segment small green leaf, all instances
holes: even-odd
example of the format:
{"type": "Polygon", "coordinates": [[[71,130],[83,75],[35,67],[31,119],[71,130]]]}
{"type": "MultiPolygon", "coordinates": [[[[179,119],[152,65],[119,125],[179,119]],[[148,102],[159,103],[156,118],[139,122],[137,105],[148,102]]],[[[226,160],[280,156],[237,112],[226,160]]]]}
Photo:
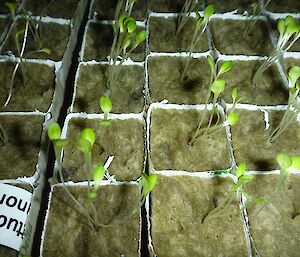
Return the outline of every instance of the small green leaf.
{"type": "Polygon", "coordinates": [[[215,10],[215,9],[214,5],[211,4],[207,6],[204,11],[204,18],[207,20],[214,14],[215,10]]]}
{"type": "Polygon", "coordinates": [[[262,197],[258,197],[254,198],[254,203],[256,204],[260,204],[265,202],[265,199],[262,197]]]}
{"type": "Polygon", "coordinates": [[[295,171],[300,171],[300,157],[298,156],[292,156],[291,159],[292,164],[291,165],[295,171]]]}
{"type": "Polygon", "coordinates": [[[202,19],[202,18],[199,12],[197,10],[195,20],[197,21],[202,19]]]}
{"type": "Polygon", "coordinates": [[[96,136],[95,137],[95,132],[90,128],[84,128],[81,132],[81,138],[86,140],[93,146],[95,142],[96,136]]]}
{"type": "Polygon", "coordinates": [[[235,88],[237,87],[233,88],[232,93],[232,97],[234,103],[237,97],[237,88],[235,88]]]}
{"type": "Polygon", "coordinates": [[[293,34],[298,32],[299,31],[299,27],[298,25],[295,21],[290,23],[289,23],[286,28],[286,33],[293,34]]]}
{"type": "Polygon", "coordinates": [[[219,76],[231,70],[233,63],[234,62],[230,60],[225,62],[221,65],[220,71],[219,69],[218,76],[219,76]]]}
{"type": "Polygon", "coordinates": [[[286,170],[292,165],[292,161],[289,155],[284,153],[279,153],[276,158],[277,162],[279,165],[281,170],[285,171],[286,170]]]}
{"type": "Polygon", "coordinates": [[[224,91],[225,87],[225,82],[226,84],[225,80],[221,79],[218,79],[216,80],[212,83],[210,89],[211,87],[211,90],[214,94],[218,96],[220,94],[224,91]]]}
{"type": "Polygon", "coordinates": [[[97,195],[97,193],[95,192],[91,192],[85,195],[86,200],[87,199],[92,200],[96,199],[97,195]]]}
{"type": "Polygon", "coordinates": [[[124,24],[124,23],[127,18],[127,16],[125,15],[121,15],[119,18],[119,25],[120,31],[121,33],[125,31],[124,24]]]}
{"type": "Polygon", "coordinates": [[[138,45],[142,42],[146,40],[147,36],[147,32],[145,30],[141,30],[143,31],[138,32],[135,39],[137,45],[138,45]]]}
{"type": "Polygon", "coordinates": [[[133,18],[133,20],[130,20],[127,25],[127,30],[129,33],[133,33],[136,29],[136,22],[133,18]]]}
{"type": "Polygon", "coordinates": [[[50,124],[48,128],[48,136],[50,140],[59,140],[61,136],[61,129],[58,123],[54,122],[50,124]]]}
{"type": "Polygon", "coordinates": [[[112,109],[112,103],[109,97],[105,96],[101,96],[100,101],[99,100],[100,107],[104,114],[108,114],[112,109]]]}
{"type": "Polygon", "coordinates": [[[85,155],[90,155],[92,150],[92,146],[93,146],[88,140],[81,138],[79,138],[76,142],[76,146],[79,151],[80,151],[85,155]]]}
{"type": "Polygon", "coordinates": [[[288,76],[292,87],[294,87],[296,83],[300,76],[300,67],[298,66],[293,66],[289,69],[288,74],[288,76]]]}
{"type": "Polygon", "coordinates": [[[291,23],[295,23],[295,21],[293,17],[289,15],[286,17],[285,17],[284,21],[286,26],[290,24],[291,23]]]}
{"type": "Polygon", "coordinates": [[[50,55],[51,53],[51,49],[47,48],[43,48],[39,50],[41,51],[40,52],[46,53],[46,54],[50,55]]]}
{"type": "Polygon", "coordinates": [[[95,182],[95,184],[98,188],[98,186],[103,179],[104,178],[105,170],[104,165],[102,164],[100,164],[94,169],[93,174],[93,179],[95,182]]]}
{"type": "Polygon", "coordinates": [[[155,185],[157,181],[158,176],[157,174],[153,174],[148,176],[146,173],[142,173],[142,178],[143,192],[144,196],[145,196],[151,192],[155,186],[155,185]]]}
{"type": "Polygon", "coordinates": [[[252,174],[244,174],[243,176],[239,177],[238,182],[238,184],[243,185],[250,182],[254,179],[255,176],[252,174]]]}
{"type": "Polygon", "coordinates": [[[283,19],[279,19],[277,24],[277,28],[281,36],[284,35],[286,28],[286,27],[285,23],[283,19]]]}
{"type": "Polygon", "coordinates": [[[8,7],[8,9],[9,9],[11,13],[15,13],[15,11],[17,8],[18,4],[13,2],[5,2],[6,7],[8,7]]]}
{"type": "Polygon", "coordinates": [[[229,114],[227,118],[227,121],[228,125],[233,126],[237,123],[239,118],[237,113],[232,112],[232,113],[229,114]]]}
{"type": "Polygon", "coordinates": [[[21,29],[17,31],[15,35],[16,38],[18,39],[20,35],[24,34],[25,30],[26,29],[21,29]]]}
{"type": "Polygon", "coordinates": [[[214,75],[215,67],[215,63],[213,59],[213,58],[209,55],[208,54],[207,61],[210,67],[212,75],[213,73],[214,75]]]}
{"type": "Polygon", "coordinates": [[[244,175],[246,171],[246,167],[245,163],[241,163],[237,168],[236,173],[236,175],[238,178],[244,175]]]}

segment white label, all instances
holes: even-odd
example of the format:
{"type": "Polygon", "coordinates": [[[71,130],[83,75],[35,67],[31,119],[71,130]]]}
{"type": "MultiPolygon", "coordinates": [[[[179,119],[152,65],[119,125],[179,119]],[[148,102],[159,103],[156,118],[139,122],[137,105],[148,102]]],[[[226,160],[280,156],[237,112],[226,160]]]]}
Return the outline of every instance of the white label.
{"type": "Polygon", "coordinates": [[[19,251],[22,242],[24,230],[28,214],[30,209],[31,201],[32,194],[24,189],[10,185],[0,183],[0,244],[11,248],[19,251]]]}

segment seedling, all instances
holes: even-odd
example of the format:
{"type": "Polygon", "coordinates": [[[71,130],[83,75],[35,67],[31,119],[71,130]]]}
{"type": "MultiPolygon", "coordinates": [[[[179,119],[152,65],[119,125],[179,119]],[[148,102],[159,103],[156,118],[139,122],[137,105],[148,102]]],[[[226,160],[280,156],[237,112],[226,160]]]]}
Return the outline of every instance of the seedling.
{"type": "Polygon", "coordinates": [[[188,69],[189,64],[192,58],[191,57],[193,51],[194,53],[196,45],[198,44],[200,39],[206,28],[210,19],[214,12],[214,5],[209,5],[205,8],[204,13],[204,17],[200,17],[202,16],[198,13],[200,12],[196,12],[195,24],[195,28],[190,46],[189,47],[189,53],[188,58],[183,71],[181,75],[181,79],[182,83],[184,81],[186,77],[186,73],[188,69]]]}
{"type": "Polygon", "coordinates": [[[123,0],[119,0],[115,12],[115,20],[112,25],[113,31],[114,36],[109,58],[109,65],[107,85],[107,89],[108,89],[115,84],[118,77],[119,71],[116,66],[123,64],[125,60],[129,58],[131,53],[143,42],[146,40],[147,34],[145,30],[137,30],[136,20],[131,16],[132,9],[136,0],[127,0],[124,7],[123,0]],[[122,7],[125,10],[121,11],[122,7]]]}
{"type": "MultiPolygon", "coordinates": [[[[258,0],[250,5],[252,10],[250,17],[250,21],[247,25],[242,36],[242,40],[243,39],[247,36],[250,31],[252,31],[258,19],[255,19],[256,17],[261,15],[262,13],[262,9],[258,6],[260,6],[260,1],[258,0]]],[[[272,0],[268,0],[263,6],[263,9],[265,9],[270,2],[272,0]]]]}
{"type": "Polygon", "coordinates": [[[157,181],[158,175],[156,174],[147,175],[146,173],[142,173],[141,179],[142,183],[142,190],[140,204],[141,207],[144,203],[148,194],[152,191],[155,186],[157,181]]]}
{"type": "Polygon", "coordinates": [[[291,156],[285,153],[279,153],[276,158],[278,164],[280,168],[280,174],[279,179],[275,187],[275,189],[271,194],[266,200],[263,205],[254,215],[254,217],[258,215],[272,200],[276,198],[279,193],[280,193],[287,179],[291,172],[300,171],[300,156],[291,156]]]}
{"type": "Polygon", "coordinates": [[[111,121],[109,120],[108,119],[108,115],[112,109],[112,103],[109,97],[105,96],[101,96],[99,103],[101,109],[104,114],[104,119],[100,122],[100,126],[105,127],[111,125],[111,121]]]}
{"type": "Polygon", "coordinates": [[[278,137],[284,133],[284,132],[288,127],[296,118],[296,117],[300,111],[300,104],[297,99],[300,90],[300,86],[297,82],[300,76],[300,67],[298,66],[294,66],[289,69],[289,70],[287,75],[289,84],[289,92],[288,105],[286,110],[280,123],[273,131],[270,135],[267,142],[271,143],[275,141],[278,137]]]}
{"type": "MultiPolygon", "coordinates": [[[[220,76],[231,70],[233,63],[232,61],[227,61],[223,63],[218,71],[215,63],[211,56],[208,56],[207,59],[211,70],[210,83],[209,89],[207,93],[205,105],[205,110],[207,110],[209,98],[210,98],[211,94],[213,94],[213,98],[212,111],[211,109],[208,125],[204,130],[202,126],[206,116],[204,113],[194,134],[189,143],[190,146],[192,146],[199,136],[207,134],[210,128],[215,114],[217,115],[217,121],[215,124],[217,127],[220,119],[220,116],[219,111],[217,106],[217,102],[220,95],[225,89],[225,84],[226,84],[225,80],[221,79],[220,76]]],[[[231,117],[229,121],[225,124],[223,125],[228,125],[233,121],[232,119],[234,115],[231,115],[231,117]]]]}
{"type": "Polygon", "coordinates": [[[203,223],[216,218],[219,218],[226,215],[230,209],[229,208],[232,202],[236,199],[237,193],[245,193],[244,189],[243,191],[243,186],[248,183],[249,183],[254,179],[254,175],[252,174],[247,174],[246,169],[246,165],[242,162],[237,168],[235,172],[236,178],[237,176],[237,181],[236,183],[232,185],[231,189],[224,200],[218,205],[215,209],[208,213],[208,215],[203,218],[202,223],[203,223]]]}
{"type": "Polygon", "coordinates": [[[16,11],[18,7],[18,3],[14,3],[6,2],[5,4],[10,11],[10,15],[12,20],[13,34],[14,42],[19,59],[18,59],[13,71],[11,79],[10,79],[8,96],[4,105],[6,107],[9,103],[11,99],[13,91],[13,87],[16,75],[19,68],[21,72],[23,85],[25,86],[26,82],[26,75],[24,70],[22,67],[22,62],[24,62],[27,55],[38,52],[42,52],[47,54],[51,54],[51,49],[42,47],[42,42],[40,36],[38,32],[38,26],[33,25],[35,24],[28,14],[25,14],[25,20],[26,22],[24,28],[18,29],[17,22],[16,11]],[[27,42],[28,36],[28,31],[31,31],[34,39],[37,44],[37,50],[29,52],[25,55],[25,50],[27,42]],[[20,38],[22,35],[22,45],[20,42],[20,38]]]}
{"type": "Polygon", "coordinates": [[[177,36],[181,31],[183,27],[184,27],[188,20],[188,18],[190,15],[192,11],[194,11],[198,2],[198,0],[186,0],[184,4],[178,17],[177,24],[177,26],[175,34],[177,36]]]}
{"type": "Polygon", "coordinates": [[[277,24],[277,28],[279,32],[279,38],[275,49],[272,53],[262,64],[255,73],[252,80],[252,85],[255,86],[261,79],[262,74],[285,52],[287,52],[298,39],[299,39],[300,35],[300,26],[295,20],[292,16],[288,16],[284,19],[279,19],[277,24]]]}
{"type": "Polygon", "coordinates": [[[7,134],[4,128],[0,122],[0,137],[1,141],[5,144],[3,145],[8,145],[9,141],[8,135],[7,134]]]}
{"type": "MultiPolygon", "coordinates": [[[[103,224],[98,221],[98,213],[93,201],[97,198],[97,191],[100,187],[100,183],[104,178],[106,170],[103,164],[101,162],[94,170],[92,167],[92,159],[91,161],[93,146],[97,137],[91,128],[84,128],[81,132],[80,138],[76,142],[76,148],[83,153],[85,169],[88,171],[88,191],[84,198],[84,202],[80,203],[69,190],[64,180],[62,173],[62,163],[61,156],[63,149],[70,142],[65,139],[61,139],[61,129],[58,123],[51,123],[48,129],[48,135],[53,144],[58,168],[59,177],[65,191],[76,205],[82,214],[87,218],[89,226],[97,231],[101,227],[108,227],[117,224],[125,223],[123,222],[127,221],[123,219],[118,221],[117,220],[109,224],[103,224]],[[90,185],[92,180],[95,185],[90,185]]],[[[141,198],[137,207],[132,212],[128,218],[132,217],[135,213],[144,203],[147,196],[153,189],[156,183],[157,175],[153,174],[149,176],[142,172],[142,177],[141,181],[142,185],[141,198]]]]}

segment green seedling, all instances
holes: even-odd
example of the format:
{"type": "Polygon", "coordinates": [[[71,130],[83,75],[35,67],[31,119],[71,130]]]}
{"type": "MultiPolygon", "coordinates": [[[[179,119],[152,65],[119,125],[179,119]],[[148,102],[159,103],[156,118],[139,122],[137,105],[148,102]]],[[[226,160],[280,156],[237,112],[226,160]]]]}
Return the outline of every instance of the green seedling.
{"type": "Polygon", "coordinates": [[[243,190],[243,186],[248,183],[249,183],[254,179],[254,175],[246,173],[246,165],[242,162],[237,168],[235,172],[236,178],[237,176],[237,181],[236,183],[232,185],[231,189],[224,200],[213,210],[209,212],[207,216],[203,218],[202,223],[203,223],[216,218],[219,218],[226,215],[230,209],[231,208],[229,208],[232,202],[236,199],[238,193],[248,194],[243,190]]]}
{"type": "Polygon", "coordinates": [[[288,16],[284,19],[279,19],[277,24],[277,28],[279,32],[279,38],[275,49],[272,53],[262,64],[255,73],[252,80],[252,85],[255,86],[261,79],[262,74],[285,52],[287,52],[298,39],[299,39],[300,35],[300,26],[292,16],[288,16]]]}
{"type": "Polygon", "coordinates": [[[275,187],[275,189],[272,193],[264,202],[263,206],[255,213],[253,217],[257,216],[271,201],[277,197],[277,196],[281,191],[287,179],[291,172],[300,171],[300,156],[291,156],[285,153],[279,153],[276,158],[278,164],[280,168],[280,174],[279,179],[275,187]]]}
{"type": "Polygon", "coordinates": [[[26,22],[25,28],[23,28],[19,29],[17,26],[17,22],[16,11],[18,7],[18,3],[16,3],[6,2],[5,4],[7,8],[8,8],[10,12],[10,16],[12,20],[12,23],[14,43],[16,48],[19,59],[14,68],[12,75],[12,77],[9,84],[9,93],[5,103],[4,104],[5,108],[8,105],[12,96],[13,88],[13,86],[18,69],[20,68],[21,71],[23,84],[25,85],[26,77],[26,76],[21,64],[25,49],[27,40],[28,27],[28,23],[26,22]],[[23,41],[21,46],[19,39],[22,34],[23,36],[23,41]]]}
{"type": "Polygon", "coordinates": [[[270,135],[268,139],[268,143],[273,143],[278,137],[284,133],[284,132],[289,126],[296,118],[296,117],[300,111],[300,104],[297,99],[299,95],[300,88],[300,84],[298,83],[297,82],[300,76],[300,67],[298,66],[294,66],[289,69],[289,70],[287,75],[289,84],[289,92],[288,105],[286,110],[280,123],[273,131],[270,135]]]}
{"type": "Polygon", "coordinates": [[[195,24],[195,28],[190,46],[189,47],[189,53],[188,58],[183,71],[180,78],[182,82],[186,79],[186,75],[190,62],[192,58],[191,56],[192,54],[195,50],[196,45],[198,44],[201,37],[204,32],[205,31],[209,21],[214,12],[214,5],[209,5],[205,8],[204,13],[204,17],[203,17],[198,13],[200,12],[196,12],[195,24]]]}
{"type": "MultiPolygon", "coordinates": [[[[243,39],[248,35],[250,31],[252,31],[258,19],[256,19],[256,17],[261,15],[262,14],[262,10],[260,7],[260,1],[258,0],[250,5],[252,10],[250,15],[247,15],[250,17],[250,21],[246,26],[244,32],[242,36],[243,39]]],[[[265,9],[270,2],[272,0],[267,0],[263,5],[263,9],[265,9]]]]}
{"type": "Polygon", "coordinates": [[[192,11],[194,11],[198,2],[198,0],[186,0],[184,4],[178,17],[177,24],[177,26],[175,34],[177,36],[181,31],[187,22],[190,15],[192,11]]]}
{"type": "Polygon", "coordinates": [[[119,0],[115,12],[115,19],[112,25],[113,31],[113,41],[110,53],[109,61],[108,78],[106,88],[107,86],[108,91],[110,87],[116,83],[119,73],[119,71],[116,66],[123,64],[125,60],[129,58],[131,54],[140,44],[146,40],[147,34],[145,30],[140,30],[137,28],[136,21],[131,15],[132,9],[136,1],[131,0],[127,0],[124,6],[123,0],[119,0]]]}
{"type": "Polygon", "coordinates": [[[8,135],[7,134],[4,128],[0,122],[0,140],[5,144],[3,145],[8,145],[9,141],[8,135]]]}
{"type": "Polygon", "coordinates": [[[86,169],[87,169],[89,174],[88,188],[88,192],[85,197],[85,201],[82,205],[68,189],[65,183],[62,173],[62,163],[61,156],[63,148],[69,143],[67,139],[61,139],[61,129],[58,123],[51,123],[48,129],[48,138],[52,141],[54,148],[60,181],[62,182],[64,190],[69,196],[79,209],[82,214],[87,218],[89,225],[93,228],[97,230],[100,226],[106,226],[99,223],[98,218],[97,211],[93,203],[97,196],[97,190],[101,181],[104,177],[105,170],[103,164],[98,165],[92,172],[91,156],[92,148],[95,141],[95,134],[92,129],[88,128],[83,129],[80,137],[76,142],[76,146],[84,155],[86,169]],[[94,186],[90,186],[91,179],[93,179],[95,184],[94,186]]]}
{"type": "Polygon", "coordinates": [[[106,127],[111,125],[111,121],[109,120],[108,119],[108,115],[112,109],[112,103],[109,97],[105,96],[101,96],[99,103],[101,109],[104,114],[104,119],[100,122],[100,126],[102,127],[106,127]]]}
{"type": "MultiPolygon", "coordinates": [[[[191,147],[199,137],[199,136],[207,134],[212,124],[213,119],[214,115],[217,115],[217,121],[214,126],[218,126],[220,120],[220,116],[219,111],[217,106],[217,102],[220,95],[225,89],[226,81],[220,78],[220,77],[231,70],[233,63],[232,61],[225,61],[221,66],[218,71],[214,61],[211,56],[207,56],[207,60],[211,70],[210,83],[209,89],[207,93],[205,105],[205,111],[208,107],[208,102],[212,93],[213,95],[213,100],[212,109],[209,115],[210,115],[208,125],[206,128],[202,128],[203,123],[206,117],[206,114],[203,114],[198,126],[189,143],[191,147]]],[[[224,126],[230,124],[232,120],[230,117],[229,123],[224,124],[224,126]]],[[[216,131],[217,130],[221,127],[216,127],[216,131]]],[[[233,115],[230,116],[233,117],[233,115]]]]}
{"type": "Polygon", "coordinates": [[[142,183],[142,190],[140,204],[141,207],[144,203],[146,199],[148,194],[152,191],[155,186],[157,181],[158,175],[156,174],[147,175],[146,173],[142,173],[141,179],[142,183]]]}
{"type": "Polygon", "coordinates": [[[9,84],[9,91],[8,96],[4,105],[6,107],[9,103],[11,99],[13,91],[13,87],[16,75],[19,68],[21,72],[23,85],[26,86],[26,74],[23,68],[22,62],[24,62],[27,56],[33,53],[40,53],[51,54],[51,49],[43,47],[41,38],[38,32],[39,30],[39,21],[36,25],[34,20],[30,18],[30,14],[29,16],[24,9],[25,15],[25,24],[24,28],[18,28],[17,18],[16,15],[16,11],[18,7],[18,3],[13,3],[7,2],[5,4],[10,11],[10,14],[12,21],[13,34],[14,42],[16,48],[17,54],[19,58],[14,68],[9,84]],[[25,50],[28,38],[29,30],[31,32],[35,41],[37,45],[37,50],[31,51],[25,54],[25,50]],[[22,43],[19,42],[22,41],[22,43]]]}

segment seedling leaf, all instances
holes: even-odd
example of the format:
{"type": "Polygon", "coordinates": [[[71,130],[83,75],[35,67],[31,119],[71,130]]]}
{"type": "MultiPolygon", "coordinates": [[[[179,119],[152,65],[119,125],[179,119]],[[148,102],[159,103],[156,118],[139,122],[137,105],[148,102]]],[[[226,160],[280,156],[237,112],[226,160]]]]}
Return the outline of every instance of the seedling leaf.
{"type": "Polygon", "coordinates": [[[9,2],[5,2],[6,7],[7,6],[11,13],[14,12],[15,12],[16,9],[18,5],[17,3],[9,2]]]}
{"type": "Polygon", "coordinates": [[[279,165],[281,170],[285,171],[286,170],[292,165],[292,161],[288,154],[283,153],[279,153],[276,158],[277,162],[279,165]]]}
{"type": "Polygon", "coordinates": [[[54,122],[50,124],[48,128],[48,136],[51,141],[55,140],[59,140],[61,135],[61,129],[58,123],[54,122]]]}
{"type": "Polygon", "coordinates": [[[136,29],[136,22],[133,18],[133,20],[130,20],[127,25],[127,29],[129,33],[133,33],[136,29]]]}
{"type": "Polygon", "coordinates": [[[285,23],[283,19],[279,19],[277,24],[277,28],[280,34],[280,36],[284,35],[286,28],[286,27],[285,23]]]}
{"type": "Polygon", "coordinates": [[[288,76],[291,84],[294,88],[294,84],[295,85],[297,80],[299,79],[300,75],[300,67],[298,66],[293,66],[289,69],[288,74],[288,76]]]}
{"type": "Polygon", "coordinates": [[[40,52],[46,53],[46,54],[50,55],[51,53],[51,49],[47,48],[43,48],[39,50],[41,51],[40,52]]]}
{"type": "Polygon", "coordinates": [[[215,10],[215,9],[214,5],[211,4],[207,6],[204,11],[204,18],[207,20],[214,14],[215,10]]]}
{"type": "Polygon", "coordinates": [[[85,155],[90,155],[92,150],[92,144],[87,140],[83,138],[79,138],[76,142],[76,146],[79,151],[80,151],[85,155]]]}
{"type": "Polygon", "coordinates": [[[224,91],[225,87],[225,80],[221,79],[218,79],[214,81],[211,85],[211,91],[216,95],[218,95],[224,91]]]}
{"type": "Polygon", "coordinates": [[[96,184],[98,184],[102,181],[104,177],[105,171],[104,165],[102,163],[100,164],[94,169],[93,174],[93,180],[94,180],[96,184]]]}
{"type": "Polygon", "coordinates": [[[101,96],[100,101],[100,107],[104,114],[108,114],[112,109],[112,103],[109,97],[105,96],[101,96]]]}
{"type": "Polygon", "coordinates": [[[238,178],[244,175],[246,170],[246,166],[245,163],[241,163],[237,168],[236,173],[236,175],[238,178]]]}
{"type": "Polygon", "coordinates": [[[95,142],[95,132],[90,128],[84,128],[81,132],[81,138],[87,141],[93,146],[95,142]]]}
{"type": "Polygon", "coordinates": [[[232,97],[234,103],[237,97],[237,88],[233,88],[232,93],[232,97]]]}
{"type": "Polygon", "coordinates": [[[292,164],[291,165],[295,171],[296,171],[300,170],[300,157],[298,156],[292,156],[291,159],[292,164]]]}
{"type": "Polygon", "coordinates": [[[97,193],[95,192],[91,192],[85,195],[86,200],[87,199],[92,200],[96,199],[97,195],[97,193]]]}
{"type": "Polygon", "coordinates": [[[150,193],[155,186],[155,185],[157,181],[158,175],[156,174],[152,174],[148,176],[146,173],[142,173],[141,177],[142,179],[143,191],[143,195],[145,196],[150,193]]]}
{"type": "Polygon", "coordinates": [[[234,62],[230,60],[225,62],[221,65],[220,71],[219,69],[218,76],[219,76],[231,70],[233,63],[234,62]]]}
{"type": "Polygon", "coordinates": [[[212,57],[210,55],[207,57],[207,61],[210,67],[212,75],[213,73],[214,75],[215,67],[215,63],[212,57]]]}
{"type": "Polygon", "coordinates": [[[147,34],[145,30],[143,30],[138,33],[137,34],[135,40],[136,40],[136,44],[140,44],[142,42],[146,40],[147,36],[147,34]]]}
{"type": "Polygon", "coordinates": [[[227,121],[228,125],[233,126],[237,123],[239,118],[237,113],[232,112],[232,113],[229,114],[227,118],[227,121]]]}

